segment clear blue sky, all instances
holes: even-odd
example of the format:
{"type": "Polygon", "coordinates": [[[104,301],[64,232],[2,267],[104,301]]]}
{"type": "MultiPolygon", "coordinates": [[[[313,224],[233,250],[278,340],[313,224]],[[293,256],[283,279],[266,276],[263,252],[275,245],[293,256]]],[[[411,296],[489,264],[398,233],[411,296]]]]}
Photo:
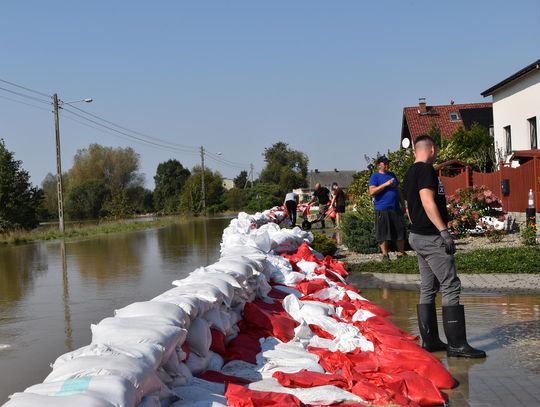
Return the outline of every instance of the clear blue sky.
{"type": "MultiPolygon", "coordinates": [[[[103,118],[148,135],[195,148],[201,145],[229,161],[254,165],[257,173],[264,165],[262,150],[280,140],[310,156],[310,169],[365,169],[364,154],[373,155],[399,146],[403,106],[417,105],[419,96],[427,98],[427,104],[467,103],[485,101],[479,93],[540,57],[540,0],[418,1],[314,1],[119,1],[55,2],[6,0],[0,4],[0,78],[49,94],[56,92],[65,102],[92,96],[94,103],[74,105],[103,118]]],[[[47,105],[0,91],[0,136],[30,173],[34,184],[40,184],[47,172],[55,172],[53,118],[47,105]],[[43,110],[4,99],[6,97],[38,106],[43,110]]],[[[70,120],[66,111],[61,116],[63,170],[70,169],[75,151],[95,142],[108,146],[132,146],[140,155],[147,186],[152,188],[157,164],[174,157],[190,168],[200,161],[197,152],[166,151],[107,134],[70,120]]],[[[207,164],[227,177],[235,177],[241,169],[209,160],[207,164]]]]}

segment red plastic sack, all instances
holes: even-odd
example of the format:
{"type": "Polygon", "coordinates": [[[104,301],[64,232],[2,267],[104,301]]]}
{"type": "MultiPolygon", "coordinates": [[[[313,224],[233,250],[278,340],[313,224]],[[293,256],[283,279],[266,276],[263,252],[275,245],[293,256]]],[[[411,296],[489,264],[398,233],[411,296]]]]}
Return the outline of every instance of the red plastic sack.
{"type": "Polygon", "coordinates": [[[301,407],[305,406],[296,396],[282,393],[257,391],[251,390],[235,384],[227,384],[226,387],[225,396],[227,399],[227,404],[232,407],[257,407],[262,406],[285,407],[292,407],[296,406],[301,407]]]}
{"type": "Polygon", "coordinates": [[[303,293],[305,295],[313,294],[322,289],[329,287],[329,285],[327,281],[323,279],[316,279],[314,280],[305,280],[301,282],[296,285],[296,289],[303,293]]]}
{"type": "Polygon", "coordinates": [[[298,323],[290,317],[277,301],[272,304],[267,304],[258,300],[246,304],[244,308],[244,318],[242,322],[248,331],[247,326],[261,330],[267,334],[266,336],[273,336],[284,342],[288,342],[294,338],[294,330],[298,323]],[[276,303],[282,310],[275,309],[276,303]]]}
{"type": "Polygon", "coordinates": [[[292,388],[308,388],[316,386],[329,385],[333,385],[345,389],[349,387],[347,380],[343,376],[335,374],[329,374],[314,372],[303,369],[301,371],[294,373],[276,372],[271,376],[276,379],[282,386],[292,388]]]}
{"type": "Polygon", "coordinates": [[[232,383],[236,384],[243,385],[251,383],[249,380],[235,376],[227,375],[217,371],[208,370],[203,373],[197,376],[200,378],[209,381],[219,383],[232,383]]]}
{"type": "Polygon", "coordinates": [[[216,353],[217,353],[222,356],[225,356],[226,352],[225,339],[225,335],[220,331],[213,328],[211,328],[212,341],[210,349],[211,350],[216,353]]]}

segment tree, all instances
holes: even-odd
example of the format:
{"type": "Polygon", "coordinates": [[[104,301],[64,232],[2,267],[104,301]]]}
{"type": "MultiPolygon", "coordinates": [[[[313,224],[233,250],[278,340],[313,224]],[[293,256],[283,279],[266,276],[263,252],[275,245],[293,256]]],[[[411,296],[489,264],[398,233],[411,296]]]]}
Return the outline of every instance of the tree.
{"type": "Polygon", "coordinates": [[[284,192],[296,188],[307,186],[307,170],[309,159],[305,154],[299,151],[289,149],[288,144],[283,142],[274,143],[271,147],[265,149],[264,154],[266,165],[261,174],[260,178],[261,182],[275,184],[279,185],[281,191],[284,192]]]}
{"type": "Polygon", "coordinates": [[[166,213],[173,213],[178,211],[181,193],[184,186],[191,173],[187,168],[183,167],[181,163],[175,159],[171,159],[159,164],[154,178],[155,182],[154,197],[154,205],[156,210],[163,211],[166,213]]]}
{"type": "Polygon", "coordinates": [[[96,219],[103,215],[105,202],[108,200],[110,192],[104,184],[103,181],[97,180],[89,180],[71,189],[67,197],[65,208],[67,216],[71,219],[96,219]]]}
{"type": "MultiPolygon", "coordinates": [[[[190,212],[194,214],[199,214],[202,210],[202,181],[202,169],[199,165],[192,169],[191,175],[185,183],[180,199],[180,210],[186,212],[190,212]]],[[[207,168],[205,170],[205,197],[206,207],[211,211],[221,206],[224,193],[224,189],[222,184],[223,180],[218,171],[214,172],[207,168]]]]}
{"type": "Polygon", "coordinates": [[[135,204],[129,200],[128,189],[143,186],[144,178],[139,172],[139,155],[131,148],[120,148],[104,147],[98,144],[92,144],[87,148],[78,150],[74,158],[73,167],[68,171],[69,185],[67,189],[69,195],[71,190],[89,181],[101,182],[109,192],[106,196],[106,201],[101,204],[102,213],[118,218],[128,216],[134,212],[135,204]]]}
{"type": "Polygon", "coordinates": [[[22,167],[22,161],[14,159],[14,154],[6,148],[4,140],[0,138],[0,232],[18,228],[30,229],[38,225],[37,213],[44,195],[41,190],[31,185],[29,174],[22,167]]]}
{"type": "Polygon", "coordinates": [[[239,188],[240,189],[244,188],[248,179],[248,175],[247,171],[243,170],[242,170],[236,178],[234,178],[234,184],[235,188],[239,188]]]}
{"type": "Polygon", "coordinates": [[[43,212],[47,218],[51,218],[58,219],[58,206],[57,185],[57,181],[56,177],[52,173],[48,173],[41,183],[41,187],[43,192],[43,197],[42,206],[43,212]]]}
{"type": "Polygon", "coordinates": [[[488,129],[476,123],[474,123],[468,131],[461,126],[454,132],[449,140],[441,150],[439,154],[439,162],[454,159],[467,163],[473,170],[485,172],[492,171],[495,166],[495,153],[493,137],[490,136],[488,129]]]}

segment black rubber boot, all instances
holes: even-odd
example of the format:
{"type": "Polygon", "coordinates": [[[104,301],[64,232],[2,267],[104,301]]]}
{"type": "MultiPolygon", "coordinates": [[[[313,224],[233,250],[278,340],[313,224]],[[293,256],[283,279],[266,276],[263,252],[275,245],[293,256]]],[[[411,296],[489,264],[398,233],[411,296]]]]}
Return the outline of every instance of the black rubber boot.
{"type": "Polygon", "coordinates": [[[443,316],[443,324],[445,333],[448,341],[447,354],[450,357],[481,358],[485,358],[487,354],[483,351],[472,347],[467,343],[464,305],[456,305],[454,306],[442,306],[443,316]]]}
{"type": "Polygon", "coordinates": [[[417,304],[417,311],[419,328],[422,341],[422,347],[429,352],[443,351],[447,351],[447,345],[441,341],[439,336],[437,318],[435,304],[431,303],[432,304],[417,304]]]}

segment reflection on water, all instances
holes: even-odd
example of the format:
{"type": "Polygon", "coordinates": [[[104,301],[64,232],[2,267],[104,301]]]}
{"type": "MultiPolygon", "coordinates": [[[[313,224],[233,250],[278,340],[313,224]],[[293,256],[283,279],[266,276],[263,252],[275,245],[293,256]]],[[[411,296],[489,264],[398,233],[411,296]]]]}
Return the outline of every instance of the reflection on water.
{"type": "Polygon", "coordinates": [[[63,353],[88,344],[91,340],[90,325],[113,314],[114,310],[136,301],[148,300],[170,288],[173,280],[183,277],[196,268],[218,260],[222,232],[231,219],[195,219],[190,221],[158,229],[98,236],[79,240],[44,242],[25,245],[0,247],[0,373],[0,405],[4,402],[11,393],[23,390],[30,385],[42,381],[50,371],[49,364],[63,353]]]}
{"type": "MultiPolygon", "coordinates": [[[[531,399],[536,399],[536,403],[527,403],[519,405],[540,405],[540,296],[477,294],[473,295],[462,295],[461,303],[465,305],[468,340],[472,346],[485,350],[488,355],[487,359],[447,358],[444,352],[434,353],[461,384],[455,389],[448,391],[451,406],[463,406],[476,405],[497,406],[516,405],[507,395],[525,393],[531,395],[531,399]]],[[[419,334],[416,315],[418,292],[382,288],[362,290],[364,296],[393,313],[390,319],[401,328],[416,335],[419,334]]],[[[444,340],[440,305],[439,301],[438,308],[439,331],[444,340]]]]}

